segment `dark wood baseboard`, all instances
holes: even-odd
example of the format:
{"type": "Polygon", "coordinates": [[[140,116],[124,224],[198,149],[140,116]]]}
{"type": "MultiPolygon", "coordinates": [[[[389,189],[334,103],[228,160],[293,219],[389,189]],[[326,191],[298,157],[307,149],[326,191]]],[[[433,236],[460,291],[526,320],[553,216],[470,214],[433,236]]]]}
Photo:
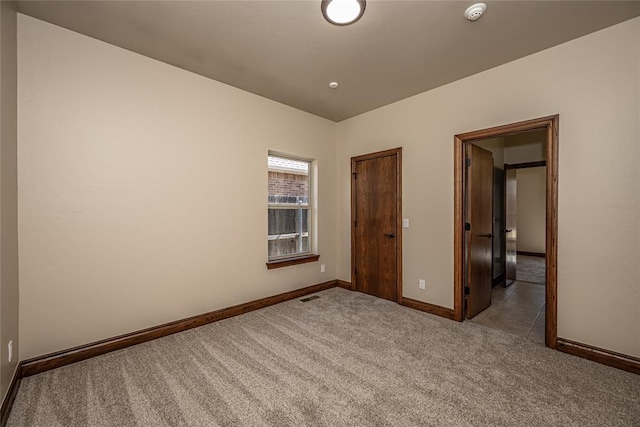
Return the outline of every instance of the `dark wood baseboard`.
{"type": "Polygon", "coordinates": [[[337,286],[336,279],[300,289],[214,311],[134,332],[41,356],[23,361],[21,369],[22,377],[26,377],[97,356],[110,352],[204,325],[297,298],[337,286]]]}
{"type": "Polygon", "coordinates": [[[626,355],[600,348],[561,338],[557,338],[557,350],[569,354],[587,359],[603,364],[627,371],[640,375],[640,358],[626,355]]]}
{"type": "MultiPolygon", "coordinates": [[[[452,320],[454,319],[454,311],[451,309],[405,297],[402,297],[396,302],[400,305],[415,309],[442,317],[452,320]]],[[[352,284],[348,282],[340,280],[337,280],[337,286],[350,290],[354,290],[352,284]]]]}
{"type": "MultiPolygon", "coordinates": [[[[453,320],[453,310],[449,308],[441,307],[439,305],[431,304],[413,299],[404,297],[399,299],[398,304],[428,313],[448,319],[453,320]]],[[[346,282],[343,280],[336,280],[338,286],[347,289],[351,291],[355,290],[350,282],[346,282]]]]}
{"type": "Polygon", "coordinates": [[[5,427],[8,421],[10,413],[18,391],[20,384],[22,377],[23,379],[22,370],[22,363],[20,362],[17,366],[13,377],[1,406],[0,411],[0,427],[5,427]]]}
{"type": "MultiPolygon", "coordinates": [[[[193,328],[297,298],[337,286],[351,290],[353,284],[340,280],[332,280],[326,282],[219,310],[108,339],[30,359],[19,363],[0,410],[0,427],[5,427],[22,378],[33,375],[120,349],[193,328]]],[[[560,351],[634,373],[640,375],[640,359],[603,349],[565,339],[557,338],[557,349],[560,351]]],[[[455,310],[403,297],[401,305],[453,320],[455,310]]]]}
{"type": "Polygon", "coordinates": [[[405,306],[425,312],[452,320],[454,319],[454,310],[436,305],[427,303],[409,298],[403,296],[402,300],[401,305],[405,306]]]}
{"type": "Polygon", "coordinates": [[[337,284],[337,286],[348,290],[353,290],[352,284],[349,282],[341,280],[337,279],[339,280],[336,280],[337,284]]]}
{"type": "Polygon", "coordinates": [[[545,258],[545,253],[534,252],[522,251],[517,251],[517,254],[520,255],[531,256],[536,257],[540,257],[545,258]]]}

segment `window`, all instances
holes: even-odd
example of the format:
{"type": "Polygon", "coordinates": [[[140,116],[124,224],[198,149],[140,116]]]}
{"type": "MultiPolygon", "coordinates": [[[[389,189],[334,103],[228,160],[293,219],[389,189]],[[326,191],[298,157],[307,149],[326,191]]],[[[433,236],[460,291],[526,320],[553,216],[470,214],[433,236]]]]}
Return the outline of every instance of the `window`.
{"type": "Polygon", "coordinates": [[[278,260],[310,254],[312,245],[311,224],[312,207],[311,202],[311,161],[292,158],[279,155],[269,154],[268,159],[268,257],[269,261],[278,260]]]}

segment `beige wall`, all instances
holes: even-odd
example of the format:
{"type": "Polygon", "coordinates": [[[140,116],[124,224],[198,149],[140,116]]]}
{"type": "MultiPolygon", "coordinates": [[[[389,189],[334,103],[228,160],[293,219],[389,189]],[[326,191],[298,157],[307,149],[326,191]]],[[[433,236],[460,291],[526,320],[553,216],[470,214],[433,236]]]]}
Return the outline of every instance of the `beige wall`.
{"type": "Polygon", "coordinates": [[[0,175],[0,360],[0,398],[5,395],[16,368],[19,355],[18,309],[19,311],[17,213],[17,69],[16,44],[16,15],[11,2],[1,1],[0,6],[0,175]],[[10,364],[8,360],[8,342],[13,340],[13,358],[10,364]]]}
{"type": "Polygon", "coordinates": [[[23,359],[314,284],[336,278],[335,123],[20,14],[18,19],[19,111],[19,215],[21,288],[20,331],[23,359]],[[318,160],[318,262],[267,271],[265,264],[267,257],[267,150],[272,150],[318,160]],[[326,264],[326,273],[320,273],[320,263],[326,264]]]}
{"type": "Polygon", "coordinates": [[[546,160],[546,131],[534,131],[508,136],[504,138],[504,162],[507,164],[514,164],[543,161],[546,160]]]}
{"type": "Polygon", "coordinates": [[[545,253],[546,213],[546,167],[540,167],[517,169],[517,203],[517,250],[530,252],[545,253]]]}
{"type": "Polygon", "coordinates": [[[22,359],[335,278],[350,280],[349,157],[402,145],[404,150],[403,215],[411,219],[411,228],[404,230],[404,296],[448,307],[453,307],[453,134],[560,113],[559,336],[640,357],[640,294],[637,283],[640,273],[640,223],[636,206],[640,205],[640,125],[640,18],[636,19],[339,123],[334,123],[19,14],[19,213],[21,296],[20,307],[22,359]],[[318,250],[328,272],[320,274],[318,262],[266,272],[266,157],[268,149],[318,159],[318,250]],[[427,278],[427,290],[418,290],[418,278],[427,278]]]}
{"type": "Polygon", "coordinates": [[[640,224],[638,213],[640,202],[640,131],[639,127],[640,17],[615,26],[339,123],[338,138],[339,279],[350,280],[349,157],[399,146],[403,147],[403,216],[410,218],[411,228],[404,230],[404,296],[447,307],[453,307],[453,135],[461,133],[558,113],[560,117],[559,153],[558,334],[562,337],[640,357],[640,262],[640,224]],[[418,278],[427,278],[426,290],[418,290],[418,278]]]}

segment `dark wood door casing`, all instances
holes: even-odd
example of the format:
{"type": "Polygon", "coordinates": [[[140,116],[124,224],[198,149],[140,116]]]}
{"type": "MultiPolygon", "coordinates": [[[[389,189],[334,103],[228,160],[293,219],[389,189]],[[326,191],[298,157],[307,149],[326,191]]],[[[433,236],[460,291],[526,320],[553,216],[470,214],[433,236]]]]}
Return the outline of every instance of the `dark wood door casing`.
{"type": "Polygon", "coordinates": [[[352,210],[351,218],[352,286],[355,290],[398,302],[402,302],[402,219],[401,208],[402,204],[401,191],[401,148],[399,148],[352,158],[352,210]]]}
{"type": "Polygon", "coordinates": [[[470,291],[467,297],[466,317],[470,319],[491,305],[492,280],[492,273],[493,225],[492,221],[493,203],[493,162],[492,153],[475,145],[467,144],[467,202],[467,221],[470,225],[470,230],[466,231],[467,285],[470,291]]]}
{"type": "Polygon", "coordinates": [[[558,195],[558,158],[559,116],[555,115],[461,134],[454,136],[454,319],[461,322],[464,318],[463,308],[464,304],[464,208],[463,203],[465,182],[464,177],[464,144],[471,141],[510,135],[528,131],[545,129],[547,134],[546,155],[546,249],[545,253],[546,269],[546,287],[545,298],[546,302],[545,337],[546,346],[553,349],[557,347],[557,269],[558,195]]]}

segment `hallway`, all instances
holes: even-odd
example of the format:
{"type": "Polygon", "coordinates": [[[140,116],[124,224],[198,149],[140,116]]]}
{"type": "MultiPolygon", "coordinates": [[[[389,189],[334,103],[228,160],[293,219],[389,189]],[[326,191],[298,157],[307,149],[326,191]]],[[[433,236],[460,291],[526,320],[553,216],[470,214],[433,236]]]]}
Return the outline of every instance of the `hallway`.
{"type": "Polygon", "coordinates": [[[534,342],[544,345],[545,335],[545,286],[534,283],[518,281],[506,288],[499,286],[492,289],[492,305],[469,321],[494,329],[502,330],[528,339],[534,342]]]}

